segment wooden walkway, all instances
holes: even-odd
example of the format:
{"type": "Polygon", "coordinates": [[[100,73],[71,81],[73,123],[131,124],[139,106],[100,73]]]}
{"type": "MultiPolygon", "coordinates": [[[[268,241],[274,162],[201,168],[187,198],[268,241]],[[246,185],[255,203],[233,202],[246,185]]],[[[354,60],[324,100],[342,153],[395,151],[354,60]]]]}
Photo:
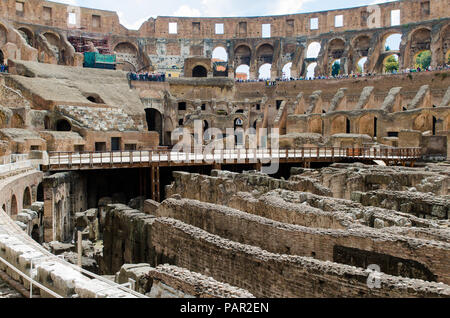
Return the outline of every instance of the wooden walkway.
{"type": "Polygon", "coordinates": [[[42,167],[45,171],[91,170],[126,168],[142,168],[155,166],[160,167],[194,166],[205,165],[219,166],[223,164],[270,164],[271,162],[288,163],[337,162],[345,160],[354,161],[372,161],[376,160],[388,163],[400,164],[413,163],[421,158],[421,148],[354,148],[313,147],[306,148],[283,150],[257,150],[251,149],[217,150],[209,154],[176,152],[168,150],[101,152],[82,152],[78,153],[68,152],[57,152],[49,153],[49,165],[42,167]]]}

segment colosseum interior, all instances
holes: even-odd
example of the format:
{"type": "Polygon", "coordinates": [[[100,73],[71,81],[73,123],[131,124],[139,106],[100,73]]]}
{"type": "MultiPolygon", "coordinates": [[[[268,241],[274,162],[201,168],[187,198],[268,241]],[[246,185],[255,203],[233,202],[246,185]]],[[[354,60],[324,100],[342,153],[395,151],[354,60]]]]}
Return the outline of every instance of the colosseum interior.
{"type": "Polygon", "coordinates": [[[136,31],[120,25],[118,13],[38,0],[5,0],[0,2],[0,241],[0,298],[439,298],[450,298],[450,6],[448,0],[405,0],[347,9],[275,16],[220,18],[151,17],[136,31]],[[391,36],[400,38],[398,47],[388,47],[391,36]],[[215,50],[225,52],[226,59],[216,59],[215,50]],[[420,64],[423,56],[428,56],[428,65],[420,64]]]}

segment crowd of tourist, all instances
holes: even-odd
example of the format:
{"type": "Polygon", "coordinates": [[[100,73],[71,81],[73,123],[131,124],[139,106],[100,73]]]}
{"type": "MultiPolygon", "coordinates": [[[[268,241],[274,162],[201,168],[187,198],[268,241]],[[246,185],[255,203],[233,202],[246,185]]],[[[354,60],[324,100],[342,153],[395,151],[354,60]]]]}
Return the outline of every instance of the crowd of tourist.
{"type": "MultiPolygon", "coordinates": [[[[164,73],[151,73],[145,72],[139,73],[129,72],[128,75],[128,79],[131,81],[144,81],[161,82],[165,82],[166,78],[166,74],[164,73]]],[[[170,73],[169,76],[170,78],[170,73]]]]}
{"type": "Polygon", "coordinates": [[[287,77],[280,78],[276,78],[275,81],[271,81],[264,79],[246,79],[248,80],[240,79],[236,79],[237,83],[264,82],[265,82],[266,86],[274,86],[278,82],[300,81],[307,80],[318,80],[341,79],[345,79],[367,77],[373,77],[381,75],[393,75],[413,73],[439,71],[450,70],[450,64],[446,64],[435,68],[430,67],[423,69],[419,67],[415,68],[411,68],[399,70],[395,70],[392,72],[387,73],[379,74],[375,72],[363,73],[357,73],[333,75],[325,76],[305,77],[293,78],[295,77],[285,78],[287,77]]]}

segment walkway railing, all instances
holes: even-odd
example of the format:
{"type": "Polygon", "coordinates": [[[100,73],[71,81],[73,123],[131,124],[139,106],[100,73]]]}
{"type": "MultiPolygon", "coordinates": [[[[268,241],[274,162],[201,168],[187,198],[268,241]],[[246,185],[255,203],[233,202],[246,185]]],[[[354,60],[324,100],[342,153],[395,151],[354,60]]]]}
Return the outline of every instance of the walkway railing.
{"type": "Polygon", "coordinates": [[[26,169],[32,167],[32,163],[28,159],[28,155],[24,154],[12,154],[12,155],[0,157],[0,175],[10,173],[14,171],[26,169]]]}
{"type": "Polygon", "coordinates": [[[158,163],[170,165],[175,164],[179,165],[237,163],[268,163],[275,160],[282,162],[303,161],[335,161],[343,159],[368,160],[396,160],[400,161],[415,160],[421,158],[421,148],[356,148],[322,147],[306,147],[297,149],[250,149],[216,150],[205,153],[201,151],[188,153],[165,150],[122,151],[112,152],[49,152],[49,170],[57,170],[62,168],[79,169],[97,167],[111,167],[158,163]]]}

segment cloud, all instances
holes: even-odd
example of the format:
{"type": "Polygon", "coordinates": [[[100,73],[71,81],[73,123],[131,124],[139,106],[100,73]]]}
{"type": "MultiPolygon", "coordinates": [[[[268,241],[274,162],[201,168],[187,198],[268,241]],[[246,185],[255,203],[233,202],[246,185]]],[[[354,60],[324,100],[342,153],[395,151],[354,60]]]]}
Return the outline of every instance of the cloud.
{"type": "Polygon", "coordinates": [[[182,5],[175,11],[173,15],[175,16],[188,17],[199,17],[203,15],[199,9],[192,8],[188,5],[182,5]]]}
{"type": "Polygon", "coordinates": [[[273,11],[269,10],[270,14],[278,15],[289,14],[299,13],[305,3],[313,1],[314,0],[278,0],[275,4],[275,8],[273,11]]]}

